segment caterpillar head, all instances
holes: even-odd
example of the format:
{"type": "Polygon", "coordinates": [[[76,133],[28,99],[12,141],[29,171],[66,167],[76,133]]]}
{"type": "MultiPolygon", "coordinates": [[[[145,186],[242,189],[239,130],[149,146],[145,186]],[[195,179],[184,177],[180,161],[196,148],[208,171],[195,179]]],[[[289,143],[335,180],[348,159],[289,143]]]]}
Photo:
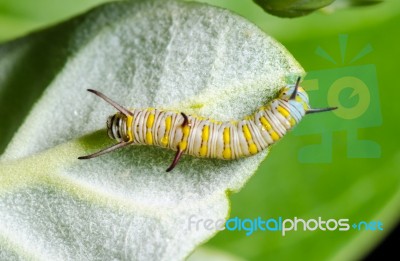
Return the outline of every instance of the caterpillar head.
{"type": "Polygon", "coordinates": [[[301,79],[299,76],[295,84],[289,85],[282,89],[281,94],[280,92],[279,98],[287,101],[292,104],[296,106],[294,107],[299,107],[303,108],[306,114],[320,112],[328,111],[337,109],[337,107],[320,108],[316,109],[311,108],[308,95],[305,90],[301,87],[299,85],[301,79]]]}
{"type": "Polygon", "coordinates": [[[120,142],[122,141],[125,142],[129,141],[129,137],[127,127],[127,117],[123,114],[118,112],[115,114],[110,116],[107,120],[107,133],[110,138],[120,142]]]}
{"type": "Polygon", "coordinates": [[[308,94],[306,92],[299,84],[300,79],[299,77],[296,83],[297,84],[290,84],[283,88],[280,93],[279,98],[289,101],[290,100],[295,100],[299,101],[300,99],[307,103],[309,102],[308,94]]]}
{"type": "Polygon", "coordinates": [[[110,147],[103,149],[92,154],[87,155],[78,157],[78,159],[91,159],[118,149],[126,146],[133,143],[132,136],[130,136],[127,128],[132,122],[133,113],[112,100],[100,92],[92,89],[88,89],[88,91],[93,93],[104,100],[108,103],[114,107],[119,111],[115,114],[110,116],[107,121],[107,128],[108,136],[113,139],[119,142],[110,147]]]}

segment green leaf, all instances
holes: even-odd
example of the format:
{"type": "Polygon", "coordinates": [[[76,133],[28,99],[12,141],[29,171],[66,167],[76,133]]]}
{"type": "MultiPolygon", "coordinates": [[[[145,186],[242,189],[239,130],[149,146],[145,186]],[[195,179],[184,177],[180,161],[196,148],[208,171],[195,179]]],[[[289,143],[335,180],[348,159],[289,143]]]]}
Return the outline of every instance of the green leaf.
{"type": "MultiPolygon", "coordinates": [[[[337,0],[329,6],[325,8],[325,11],[329,13],[338,12],[339,10],[346,9],[351,9],[355,7],[364,7],[376,5],[384,2],[384,0],[337,0]]],[[[374,8],[373,10],[376,11],[380,11],[374,8]]]]}
{"type": "Polygon", "coordinates": [[[306,15],[321,8],[329,5],[336,0],[254,0],[257,4],[261,6],[265,11],[271,14],[282,17],[297,17],[306,15]]]}
{"type": "MultiPolygon", "coordinates": [[[[345,33],[346,32],[352,32],[366,28],[381,26],[386,22],[391,20],[399,13],[400,7],[400,1],[388,1],[383,4],[374,5],[362,8],[345,8],[339,4],[346,0],[341,1],[337,0],[332,4],[324,8],[319,12],[295,20],[289,19],[282,19],[278,17],[272,16],[263,11],[260,7],[251,0],[232,1],[230,0],[196,0],[206,3],[228,9],[244,17],[255,24],[267,33],[282,42],[287,46],[287,44],[294,43],[312,38],[326,37],[345,33]]],[[[289,50],[293,52],[297,50],[302,54],[305,50],[296,46],[289,50]]]]}
{"type": "Polygon", "coordinates": [[[37,0],[33,1],[19,0],[2,0],[0,3],[0,42],[18,37],[34,30],[37,30],[64,20],[71,17],[76,14],[81,13],[101,3],[110,2],[110,0],[87,0],[83,1],[79,0],[70,0],[66,1],[56,0],[37,0]]]}
{"type": "Polygon", "coordinates": [[[283,86],[304,72],[284,47],[242,18],[227,11],[202,4],[167,1],[137,1],[109,4],[71,21],[37,34],[0,46],[0,110],[3,123],[1,144],[8,144],[0,163],[0,260],[8,260],[13,258],[43,260],[167,260],[184,258],[197,246],[214,235],[217,231],[187,226],[189,218],[217,220],[227,218],[229,211],[228,191],[238,191],[254,172],[266,155],[267,151],[246,159],[234,161],[202,159],[185,156],[171,174],[165,172],[175,152],[147,146],[133,146],[87,161],[80,161],[76,158],[112,144],[103,129],[107,115],[114,113],[114,109],[84,90],[88,88],[98,89],[123,105],[138,108],[152,107],[177,110],[222,120],[236,119],[251,113],[267,101],[283,86]]]}

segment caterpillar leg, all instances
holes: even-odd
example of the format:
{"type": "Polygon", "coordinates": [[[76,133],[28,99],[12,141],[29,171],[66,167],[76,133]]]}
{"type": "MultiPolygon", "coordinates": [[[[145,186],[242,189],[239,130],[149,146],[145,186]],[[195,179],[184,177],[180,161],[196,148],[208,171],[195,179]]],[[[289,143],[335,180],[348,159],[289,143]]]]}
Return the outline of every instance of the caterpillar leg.
{"type": "Polygon", "coordinates": [[[90,159],[107,153],[118,149],[126,146],[132,144],[132,142],[121,142],[116,144],[92,154],[84,156],[81,156],[77,158],[79,159],[90,159]]]}
{"type": "MultiPolygon", "coordinates": [[[[179,161],[185,149],[186,148],[182,148],[179,144],[177,148],[178,149],[176,153],[173,161],[169,167],[167,168],[166,172],[168,172],[172,171],[179,161]]],[[[189,121],[187,115],[185,113],[181,112],[182,117],[183,115],[184,120],[181,127],[184,128],[184,127],[189,125],[189,121]]]]}

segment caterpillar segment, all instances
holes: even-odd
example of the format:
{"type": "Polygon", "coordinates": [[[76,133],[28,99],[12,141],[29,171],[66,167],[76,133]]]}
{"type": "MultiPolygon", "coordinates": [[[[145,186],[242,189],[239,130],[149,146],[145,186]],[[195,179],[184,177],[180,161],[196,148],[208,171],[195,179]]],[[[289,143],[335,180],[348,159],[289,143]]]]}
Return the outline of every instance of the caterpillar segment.
{"type": "Polygon", "coordinates": [[[79,159],[90,159],[129,145],[151,145],[170,149],[176,151],[175,157],[166,171],[168,172],[175,168],[183,154],[188,154],[196,157],[207,158],[216,158],[226,160],[232,160],[257,154],[281,139],[288,131],[298,124],[306,114],[328,111],[337,109],[337,107],[314,109],[310,108],[308,97],[304,89],[299,86],[300,78],[298,78],[296,84],[287,86],[282,89],[278,97],[266,105],[261,107],[252,115],[248,116],[241,120],[223,122],[192,115],[187,115],[183,112],[177,112],[152,108],[128,110],[115,102],[100,92],[91,89],[87,89],[104,100],[119,111],[115,114],[110,116],[107,121],[107,131],[110,138],[115,140],[119,143],[89,155],[79,157],[79,159]]]}

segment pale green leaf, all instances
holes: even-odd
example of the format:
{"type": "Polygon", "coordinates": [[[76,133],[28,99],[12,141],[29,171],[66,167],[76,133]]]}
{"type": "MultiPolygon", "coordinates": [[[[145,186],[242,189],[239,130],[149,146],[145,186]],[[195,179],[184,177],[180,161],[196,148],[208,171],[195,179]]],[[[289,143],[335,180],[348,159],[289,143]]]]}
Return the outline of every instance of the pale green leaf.
{"type": "Polygon", "coordinates": [[[165,172],[174,155],[172,151],[146,146],[133,146],[89,161],[80,161],[76,158],[112,144],[103,129],[107,115],[114,113],[114,109],[85,90],[89,88],[98,89],[125,106],[141,108],[150,107],[174,109],[222,120],[236,119],[251,113],[275,95],[277,90],[299,75],[303,75],[303,70],[284,47],[242,18],[227,11],[202,4],[170,1],[137,1],[111,4],[101,7],[81,17],[43,32],[0,46],[0,100],[0,111],[5,121],[1,144],[9,143],[0,161],[0,259],[47,260],[167,260],[184,258],[197,246],[214,235],[216,230],[188,228],[188,218],[193,216],[197,219],[225,219],[230,209],[226,192],[239,190],[265,157],[267,151],[246,159],[234,161],[201,159],[185,156],[171,174],[165,172]]]}

